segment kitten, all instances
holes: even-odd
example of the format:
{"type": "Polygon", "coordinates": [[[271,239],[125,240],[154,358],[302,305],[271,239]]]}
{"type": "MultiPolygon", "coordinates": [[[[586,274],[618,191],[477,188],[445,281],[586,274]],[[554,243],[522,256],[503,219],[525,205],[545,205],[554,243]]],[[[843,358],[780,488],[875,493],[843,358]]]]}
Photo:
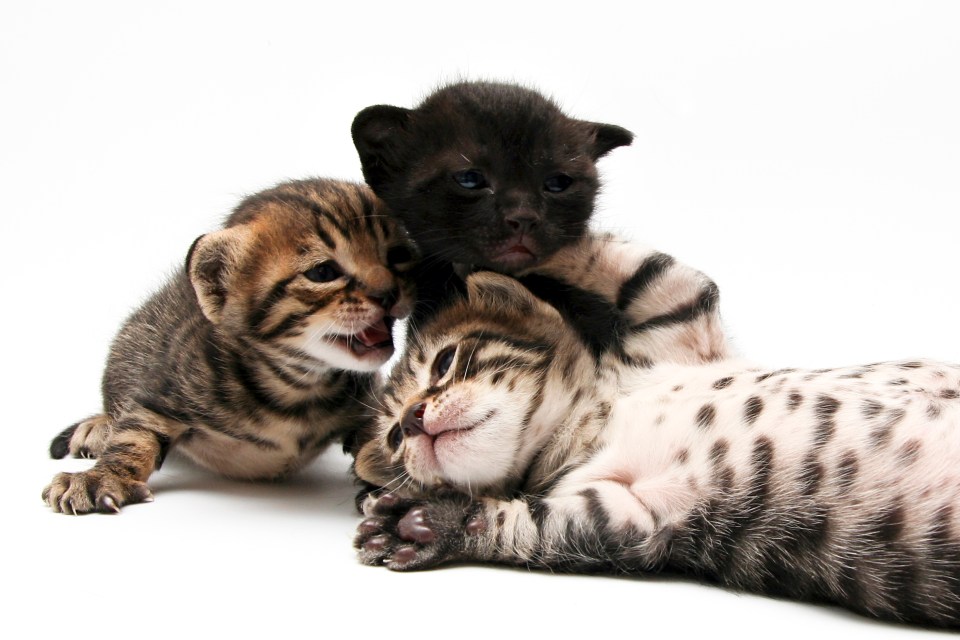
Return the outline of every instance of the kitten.
{"type": "Polygon", "coordinates": [[[284,183],[243,200],[228,219],[223,229],[196,239],[187,256],[186,267],[127,320],[112,345],[103,380],[104,412],[66,429],[50,444],[51,457],[78,456],[99,458],[90,471],[58,474],[43,492],[43,498],[57,513],[114,512],[124,505],[153,499],[146,482],[171,448],[177,448],[203,467],[232,478],[255,479],[283,477],[312,461],[327,444],[364,424],[374,373],[393,354],[392,320],[407,315],[413,304],[414,286],[408,274],[415,264],[415,249],[367,187],[329,180],[313,179],[284,183]]]}
{"type": "Polygon", "coordinates": [[[420,295],[417,316],[428,313],[453,290],[463,290],[452,265],[461,265],[461,273],[478,267],[510,274],[536,266],[562,247],[585,237],[599,187],[596,161],[617,147],[630,144],[634,135],[619,126],[576,120],[565,115],[554,103],[536,91],[514,85],[483,82],[464,82],[441,87],[413,109],[382,105],[362,109],[353,122],[352,132],[366,181],[405,225],[424,256],[418,278],[420,295]]]}
{"type": "MultiPolygon", "coordinates": [[[[514,275],[533,293],[557,308],[588,344],[597,358],[609,353],[634,366],[663,361],[700,361],[724,357],[728,350],[720,319],[717,287],[707,277],[662,253],[632,245],[588,228],[599,186],[596,162],[615,148],[632,143],[632,133],[618,126],[571,119],[539,92],[513,85],[482,82],[465,82],[442,87],[413,109],[382,105],[366,108],[355,117],[352,130],[367,182],[408,229],[425,256],[417,273],[419,301],[411,324],[420,324],[464,287],[460,276],[478,267],[514,275]]],[[[350,445],[355,455],[365,446],[362,432],[350,445]]]]}
{"type": "MultiPolygon", "coordinates": [[[[643,368],[662,363],[702,364],[729,358],[733,350],[723,329],[719,311],[719,293],[715,284],[703,274],[655,250],[602,234],[589,234],[578,242],[563,247],[538,266],[535,273],[520,272],[518,281],[556,309],[590,355],[596,368],[643,368]],[[537,286],[546,281],[548,286],[537,286]]],[[[396,479],[404,474],[390,462],[390,452],[384,449],[375,424],[369,423],[352,435],[349,451],[354,455],[354,471],[370,488],[385,487],[396,493],[399,489],[396,479]]],[[[399,390],[392,378],[383,386],[382,393],[388,403],[400,401],[399,390]]],[[[518,327],[531,320],[520,314],[516,319],[518,327]]],[[[416,342],[419,332],[415,330],[410,338],[416,342]]]]}
{"type": "Polygon", "coordinates": [[[960,367],[923,360],[827,370],[765,370],[731,359],[695,364],[664,363],[648,368],[623,366],[611,357],[599,366],[585,343],[556,312],[509,278],[480,272],[467,278],[468,299],[449,306],[424,326],[393,372],[375,438],[391,473],[398,473],[408,500],[395,493],[370,498],[355,542],[363,562],[399,570],[420,569],[451,561],[485,561],[571,571],[680,572],[732,588],[806,600],[834,602],[869,616],[935,626],[960,627],[960,480],[960,367]]]}

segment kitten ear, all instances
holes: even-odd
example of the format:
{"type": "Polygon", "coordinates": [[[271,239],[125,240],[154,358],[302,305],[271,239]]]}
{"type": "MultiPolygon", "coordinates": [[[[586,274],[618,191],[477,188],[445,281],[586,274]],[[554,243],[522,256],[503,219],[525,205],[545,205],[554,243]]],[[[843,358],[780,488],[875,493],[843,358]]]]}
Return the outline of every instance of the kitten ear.
{"type": "Polygon", "coordinates": [[[188,252],[185,265],[186,271],[197,296],[201,309],[206,317],[215,324],[219,323],[227,298],[229,276],[239,263],[247,235],[246,230],[239,226],[203,235],[196,239],[188,252]]]}
{"type": "Polygon", "coordinates": [[[633,141],[634,135],[627,129],[614,125],[588,122],[587,125],[592,131],[593,136],[592,155],[594,160],[598,159],[617,147],[630,145],[633,141]]]}
{"type": "Polygon", "coordinates": [[[359,154],[365,179],[370,186],[376,190],[391,179],[403,164],[404,138],[411,110],[388,105],[375,105],[364,109],[354,118],[351,129],[353,140],[359,154]]]}
{"type": "Polygon", "coordinates": [[[527,288],[514,278],[490,271],[480,271],[471,274],[466,278],[467,299],[472,303],[518,312],[526,316],[537,314],[543,314],[554,315],[558,313],[555,309],[532,294],[527,288]]]}

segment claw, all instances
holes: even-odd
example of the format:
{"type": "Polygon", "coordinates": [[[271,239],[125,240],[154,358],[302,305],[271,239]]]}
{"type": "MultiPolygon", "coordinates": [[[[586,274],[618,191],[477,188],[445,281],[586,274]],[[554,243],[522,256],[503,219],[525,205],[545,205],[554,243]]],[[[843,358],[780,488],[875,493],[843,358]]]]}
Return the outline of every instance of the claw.
{"type": "Polygon", "coordinates": [[[101,501],[101,507],[105,509],[109,509],[116,513],[120,513],[120,508],[112,496],[107,495],[102,497],[101,501]]]}

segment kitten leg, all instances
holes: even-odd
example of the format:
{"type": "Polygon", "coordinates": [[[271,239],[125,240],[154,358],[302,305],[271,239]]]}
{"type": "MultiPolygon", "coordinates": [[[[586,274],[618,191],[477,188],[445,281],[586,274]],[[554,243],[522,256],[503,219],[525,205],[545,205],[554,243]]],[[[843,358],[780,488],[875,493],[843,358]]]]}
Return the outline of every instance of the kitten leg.
{"type": "Polygon", "coordinates": [[[112,430],[112,421],[107,414],[97,414],[66,428],[52,440],[49,450],[51,458],[62,459],[68,454],[76,458],[95,458],[100,456],[106,448],[112,430]]]}
{"type": "Polygon", "coordinates": [[[152,495],[145,482],[152,472],[161,465],[172,442],[186,431],[186,426],[139,407],[119,415],[104,449],[93,468],[82,472],[57,474],[43,491],[42,498],[56,512],[75,514],[91,512],[118,512],[123,505],[152,501],[152,495]]]}
{"type": "Polygon", "coordinates": [[[423,569],[453,561],[481,561],[542,567],[566,571],[614,570],[635,572],[657,570],[666,560],[670,531],[656,516],[635,499],[630,501],[629,523],[613,523],[608,512],[610,500],[621,504],[626,496],[616,494],[625,489],[588,487],[578,494],[536,500],[531,498],[505,501],[488,498],[472,500],[464,496],[444,496],[426,501],[402,500],[390,494],[366,502],[364,511],[370,516],[360,524],[354,544],[363,563],[401,571],[423,569]]]}
{"type": "Polygon", "coordinates": [[[719,312],[719,294],[716,285],[705,275],[667,255],[637,244],[626,242],[609,234],[591,235],[581,242],[561,250],[536,267],[532,272],[554,278],[584,290],[597,293],[621,314],[623,355],[639,363],[670,361],[695,364],[718,360],[730,355],[719,312]]]}

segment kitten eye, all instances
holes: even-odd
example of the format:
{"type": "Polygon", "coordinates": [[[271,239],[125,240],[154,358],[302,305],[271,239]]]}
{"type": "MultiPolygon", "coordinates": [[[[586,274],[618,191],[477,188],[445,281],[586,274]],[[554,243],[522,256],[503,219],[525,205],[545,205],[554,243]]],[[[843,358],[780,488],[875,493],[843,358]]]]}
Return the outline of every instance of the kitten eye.
{"type": "Polygon", "coordinates": [[[451,346],[442,350],[437,356],[433,365],[433,378],[435,382],[443,378],[449,370],[453,362],[456,351],[456,346],[451,346]]]}
{"type": "Polygon", "coordinates": [[[453,178],[461,187],[472,190],[479,189],[487,186],[487,182],[482,173],[472,169],[470,170],[460,171],[453,174],[453,178]]]}
{"type": "Polygon", "coordinates": [[[544,189],[550,192],[555,193],[563,192],[573,183],[573,179],[569,176],[565,174],[560,174],[547,178],[544,182],[544,189]]]}
{"type": "Polygon", "coordinates": [[[326,261],[316,265],[303,273],[306,278],[314,282],[323,283],[332,281],[342,276],[343,272],[337,263],[333,261],[326,261]]]}
{"type": "Polygon", "coordinates": [[[387,441],[390,448],[396,451],[399,447],[403,440],[403,435],[400,423],[396,423],[390,431],[387,437],[387,441]]]}
{"type": "Polygon", "coordinates": [[[386,258],[388,267],[393,267],[411,262],[415,259],[412,252],[408,247],[402,245],[398,245],[388,249],[386,258]]]}

